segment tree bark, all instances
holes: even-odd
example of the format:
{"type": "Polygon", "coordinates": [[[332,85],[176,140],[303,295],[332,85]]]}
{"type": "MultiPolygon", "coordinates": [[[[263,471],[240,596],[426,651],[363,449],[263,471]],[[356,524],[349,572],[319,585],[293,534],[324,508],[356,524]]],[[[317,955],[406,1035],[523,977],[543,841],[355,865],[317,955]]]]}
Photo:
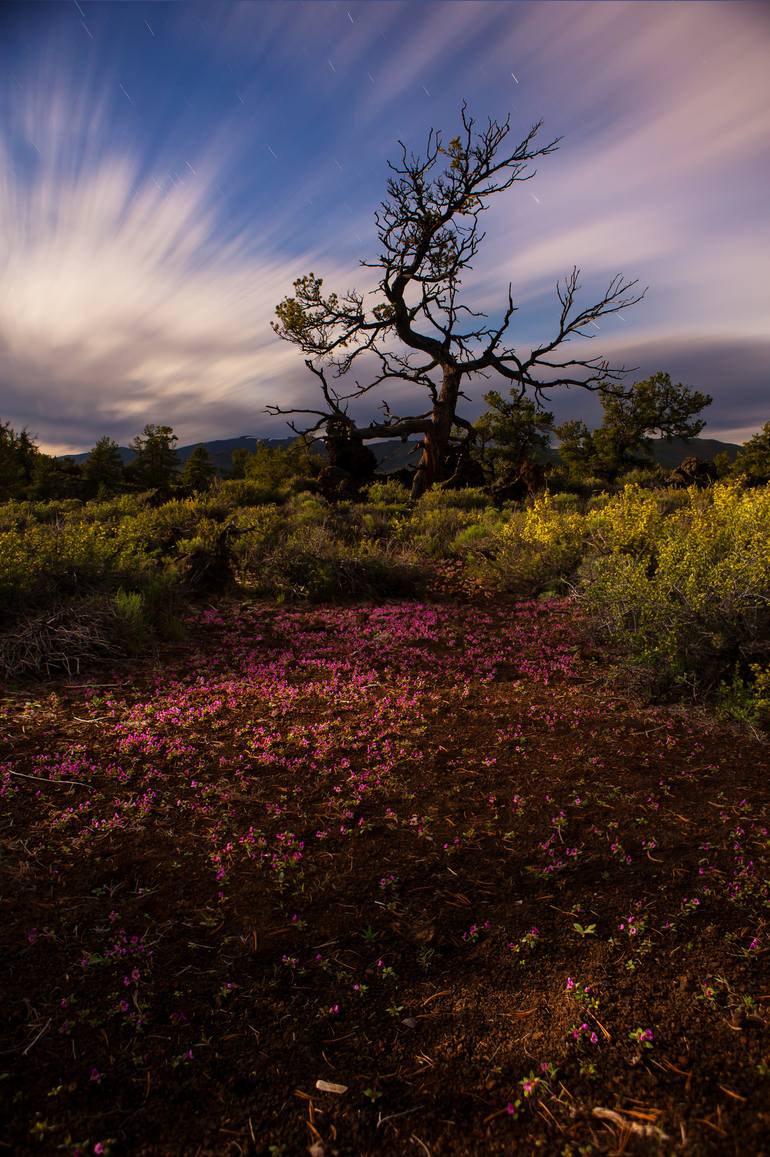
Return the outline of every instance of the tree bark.
{"type": "Polygon", "coordinates": [[[432,419],[424,438],[422,456],[415,472],[411,494],[414,501],[436,483],[443,480],[449,447],[452,428],[454,423],[462,375],[455,366],[444,366],[442,384],[433,406],[432,419]]]}

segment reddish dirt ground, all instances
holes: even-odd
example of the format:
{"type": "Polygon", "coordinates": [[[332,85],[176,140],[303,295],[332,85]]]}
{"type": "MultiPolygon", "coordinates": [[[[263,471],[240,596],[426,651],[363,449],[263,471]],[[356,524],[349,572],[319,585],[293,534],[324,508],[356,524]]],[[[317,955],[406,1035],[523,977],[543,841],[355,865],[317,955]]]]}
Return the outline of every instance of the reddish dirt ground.
{"type": "Polygon", "coordinates": [[[683,707],[646,707],[615,690],[607,660],[582,644],[570,603],[553,601],[515,606],[407,603],[311,610],[238,605],[196,615],[188,644],[156,664],[83,683],[7,692],[0,705],[3,1021],[0,1043],[0,1146],[11,1153],[324,1155],[546,1153],[770,1153],[770,979],[768,975],[768,746],[759,738],[683,707]]]}

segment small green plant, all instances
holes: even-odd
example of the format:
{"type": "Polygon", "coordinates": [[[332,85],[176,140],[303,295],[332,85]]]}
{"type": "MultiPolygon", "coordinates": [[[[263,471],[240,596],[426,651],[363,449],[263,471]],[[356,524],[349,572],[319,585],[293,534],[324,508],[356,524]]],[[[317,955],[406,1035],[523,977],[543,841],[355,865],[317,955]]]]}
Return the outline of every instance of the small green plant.
{"type": "Polygon", "coordinates": [[[718,703],[721,714],[752,727],[768,727],[770,723],[770,667],[752,663],[747,672],[741,674],[736,668],[730,681],[721,681],[718,696],[718,703]]]}
{"type": "Polygon", "coordinates": [[[519,962],[522,963],[524,955],[530,953],[540,942],[542,937],[540,929],[533,925],[527,932],[522,935],[518,941],[512,941],[508,943],[508,948],[515,954],[519,955],[519,962]]]}
{"type": "Polygon", "coordinates": [[[143,598],[141,592],[118,590],[113,599],[113,604],[118,615],[131,625],[141,624],[143,617],[143,598]]]}
{"type": "Polygon", "coordinates": [[[532,1071],[527,1077],[520,1079],[516,1087],[517,1093],[514,1100],[508,1103],[504,1110],[515,1119],[528,1101],[536,1101],[544,1096],[553,1092],[552,1083],[556,1076],[558,1070],[551,1062],[542,1062],[539,1067],[539,1075],[532,1071]]]}
{"type": "Polygon", "coordinates": [[[432,961],[435,954],[435,950],[427,945],[422,945],[417,954],[417,959],[418,967],[424,972],[428,972],[431,966],[432,961]]]}

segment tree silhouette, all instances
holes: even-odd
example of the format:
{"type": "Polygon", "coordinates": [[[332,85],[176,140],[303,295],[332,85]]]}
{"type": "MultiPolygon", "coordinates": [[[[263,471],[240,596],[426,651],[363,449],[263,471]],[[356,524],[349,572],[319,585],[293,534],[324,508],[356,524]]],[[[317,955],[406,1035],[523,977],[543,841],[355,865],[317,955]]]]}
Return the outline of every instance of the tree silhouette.
{"type": "Polygon", "coordinates": [[[78,497],[82,491],[83,474],[82,467],[70,457],[57,458],[39,452],[34,459],[31,479],[27,488],[27,496],[33,500],[46,501],[78,497]]]}
{"type": "Polygon", "coordinates": [[[25,429],[18,433],[11,427],[9,422],[0,422],[0,499],[21,498],[25,493],[32,479],[35,463],[40,453],[38,447],[25,429]]]}
{"type": "Polygon", "coordinates": [[[274,332],[307,354],[306,365],[317,377],[322,400],[320,409],[268,407],[269,414],[304,414],[315,420],[304,434],[337,438],[344,429],[348,441],[423,435],[423,453],[413,481],[413,497],[450,475],[459,456],[451,443],[474,439],[473,425],[457,412],[465,383],[495,374],[512,383],[521,396],[541,397],[554,386],[580,386],[591,389],[618,383],[627,369],[614,369],[602,358],[569,357],[562,347],[572,336],[592,337],[588,325],[641,299],[629,292],[638,283],[614,276],[601,300],[582,309],[576,306],[580,272],[576,267],[557,287],[559,311],[554,337],[524,354],[508,343],[508,330],[516,309],[510,283],[501,319],[491,324],[485,314],[471,309],[459,299],[463,273],[469,268],[484,238],[478,224],[492,197],[531,177],[529,163],[556,150],[559,140],[538,146],[539,121],[513,149],[509,146],[510,118],[479,128],[462,104],[460,133],[444,146],[441,132],[430,130],[424,156],[410,155],[402,142],[400,162],[391,163],[386,196],[374,217],[381,251],[374,261],[360,263],[379,272],[378,287],[367,297],[359,291],[325,293],[322,279],[311,273],[294,281],[294,294],[277,305],[274,332]],[[405,417],[394,413],[386,397],[381,403],[383,418],[358,427],[349,412],[350,402],[392,382],[411,382],[426,390],[428,406],[423,412],[405,417]],[[361,364],[362,354],[376,359],[377,371],[366,381],[337,385],[361,364]]]}

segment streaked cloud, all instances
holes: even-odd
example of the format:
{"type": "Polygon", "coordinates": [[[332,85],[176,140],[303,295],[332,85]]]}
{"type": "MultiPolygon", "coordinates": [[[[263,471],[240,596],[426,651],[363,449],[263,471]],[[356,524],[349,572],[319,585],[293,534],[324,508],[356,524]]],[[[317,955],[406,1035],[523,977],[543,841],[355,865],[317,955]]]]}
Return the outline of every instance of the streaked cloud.
{"type": "Polygon", "coordinates": [[[30,179],[21,180],[7,148],[0,156],[0,216],[5,240],[0,303],[0,379],[5,382],[3,416],[31,426],[47,444],[69,448],[105,431],[124,438],[148,421],[172,420],[190,440],[212,436],[212,425],[230,433],[228,419],[255,429],[264,424],[263,405],[281,394],[288,400],[300,391],[307,372],[292,350],[275,338],[269,325],[275,305],[289,289],[292,276],[322,262],[339,281],[352,276],[350,268],[332,263],[321,248],[291,257],[273,247],[268,229],[263,238],[236,235],[223,242],[217,238],[220,169],[200,159],[190,171],[164,183],[144,171],[140,158],[127,150],[92,150],[94,135],[102,132],[92,111],[78,126],[65,91],[54,92],[34,116],[24,104],[26,139],[40,141],[30,179]]]}
{"type": "MultiPolygon", "coordinates": [[[[124,440],[147,421],[171,421],[184,441],[271,429],[262,412],[266,402],[312,399],[314,389],[297,351],[274,338],[269,319],[296,276],[313,269],[339,290],[368,283],[355,260],[377,252],[372,215],[399,137],[419,149],[431,124],[453,133],[462,97],[480,118],[511,112],[515,136],[544,114],[543,139],[565,133],[560,151],[541,162],[536,180],[511,190],[484,215],[488,238],[467,281],[467,304],[497,313],[510,279],[520,308],[512,332],[523,348],[553,328],[554,282],[575,264],[583,266],[586,298],[594,297],[619,270],[650,286],[647,299],[621,319],[606,319],[593,349],[630,364],[662,370],[716,394],[709,429],[744,431],[766,419],[765,336],[770,307],[770,222],[766,210],[770,93],[766,67],[770,28],[761,6],[736,0],[733,4],[399,2],[391,3],[182,5],[158,10],[151,36],[136,13],[142,48],[124,59],[108,55],[110,6],[94,7],[91,38],[46,37],[37,22],[24,60],[0,82],[0,416],[35,430],[51,448],[81,448],[105,432],[124,440]],[[164,77],[172,58],[181,70],[173,84],[164,77]]],[[[120,19],[131,20],[131,6],[120,6],[120,19]]]]}

